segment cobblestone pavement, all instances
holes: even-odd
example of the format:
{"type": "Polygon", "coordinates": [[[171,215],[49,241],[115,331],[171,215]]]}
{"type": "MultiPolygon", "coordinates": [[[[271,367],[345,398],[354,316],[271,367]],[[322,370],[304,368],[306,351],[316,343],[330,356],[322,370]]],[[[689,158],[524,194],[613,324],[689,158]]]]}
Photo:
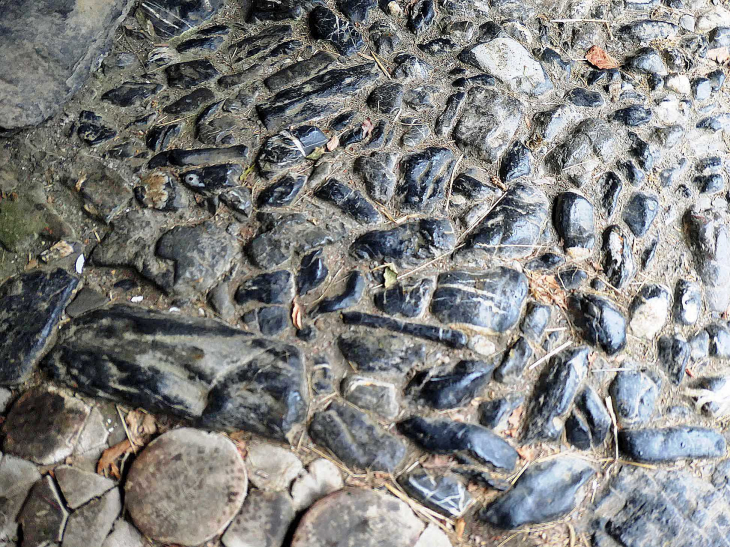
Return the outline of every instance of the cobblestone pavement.
{"type": "Polygon", "coordinates": [[[246,547],[431,547],[470,546],[717,547],[730,545],[730,467],[726,458],[730,407],[730,213],[727,158],[730,104],[724,84],[730,55],[730,8],[704,0],[379,0],[17,0],[0,12],[0,45],[5,64],[0,82],[0,421],[0,544],[21,547],[133,547],[159,545],[246,547]]]}

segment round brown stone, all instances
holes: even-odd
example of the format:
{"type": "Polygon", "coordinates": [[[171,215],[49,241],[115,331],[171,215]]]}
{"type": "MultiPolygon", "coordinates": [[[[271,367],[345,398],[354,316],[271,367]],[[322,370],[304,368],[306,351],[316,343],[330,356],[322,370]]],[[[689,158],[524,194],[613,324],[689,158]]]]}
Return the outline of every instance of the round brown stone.
{"type": "Polygon", "coordinates": [[[209,540],[224,530],[239,510],[246,496],[248,481],[244,462],[234,444],[224,436],[189,428],[179,428],[164,434],[149,444],[133,463],[125,486],[127,507],[136,526],[147,536],[160,542],[194,546],[209,540]]]}
{"type": "Polygon", "coordinates": [[[392,496],[375,491],[357,488],[346,488],[323,498],[312,506],[302,518],[295,532],[291,547],[329,547],[333,545],[340,547],[414,547],[425,526],[405,503],[392,496]]]}

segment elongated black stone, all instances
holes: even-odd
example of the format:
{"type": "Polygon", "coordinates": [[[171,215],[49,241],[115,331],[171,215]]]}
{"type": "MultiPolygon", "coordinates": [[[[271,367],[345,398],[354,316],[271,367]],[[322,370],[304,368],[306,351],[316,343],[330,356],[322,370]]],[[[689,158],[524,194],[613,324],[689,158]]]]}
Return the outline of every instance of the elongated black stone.
{"type": "Polygon", "coordinates": [[[351,325],[357,325],[374,328],[380,328],[413,336],[436,342],[442,343],[448,346],[456,348],[461,348],[466,346],[469,338],[461,331],[445,328],[436,327],[429,325],[406,322],[398,320],[360,312],[344,312],[342,315],[343,323],[351,325]]]}

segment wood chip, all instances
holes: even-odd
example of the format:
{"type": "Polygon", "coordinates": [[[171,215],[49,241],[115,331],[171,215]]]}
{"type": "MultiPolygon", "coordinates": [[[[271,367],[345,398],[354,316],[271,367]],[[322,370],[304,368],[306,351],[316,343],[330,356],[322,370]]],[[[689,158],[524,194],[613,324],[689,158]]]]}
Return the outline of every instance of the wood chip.
{"type": "Polygon", "coordinates": [[[109,448],[102,453],[97,465],[97,473],[106,477],[110,477],[116,480],[121,480],[121,474],[117,462],[125,455],[133,451],[132,444],[128,439],[125,440],[109,448]]]}
{"type": "Polygon", "coordinates": [[[600,69],[612,69],[620,67],[619,63],[604,50],[599,47],[594,45],[586,52],[586,60],[593,65],[600,69]]]}

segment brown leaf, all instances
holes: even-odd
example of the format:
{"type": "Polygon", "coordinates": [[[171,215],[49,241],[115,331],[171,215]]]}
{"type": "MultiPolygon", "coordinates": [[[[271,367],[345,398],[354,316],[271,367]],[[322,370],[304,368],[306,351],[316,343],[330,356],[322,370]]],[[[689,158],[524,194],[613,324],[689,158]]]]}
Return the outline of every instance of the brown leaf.
{"type": "Polygon", "coordinates": [[[326,143],[326,147],[327,151],[331,152],[336,149],[339,145],[339,139],[338,135],[335,134],[334,136],[330,138],[328,142],[326,143]]]}
{"type": "Polygon", "coordinates": [[[361,127],[362,127],[364,134],[365,137],[369,136],[373,130],[374,126],[370,118],[366,118],[363,122],[361,127]]]}
{"type": "Polygon", "coordinates": [[[153,416],[145,412],[138,410],[133,410],[128,413],[125,419],[131,440],[135,445],[140,447],[146,445],[157,430],[157,426],[153,416]]]}
{"type": "Polygon", "coordinates": [[[121,458],[125,455],[133,451],[131,442],[127,439],[109,448],[102,453],[97,465],[97,473],[106,477],[111,477],[117,480],[121,480],[121,474],[117,462],[121,458]]]}
{"type": "Polygon", "coordinates": [[[595,66],[600,69],[610,69],[617,68],[620,66],[618,62],[600,47],[594,45],[586,52],[586,60],[595,66]]]}

